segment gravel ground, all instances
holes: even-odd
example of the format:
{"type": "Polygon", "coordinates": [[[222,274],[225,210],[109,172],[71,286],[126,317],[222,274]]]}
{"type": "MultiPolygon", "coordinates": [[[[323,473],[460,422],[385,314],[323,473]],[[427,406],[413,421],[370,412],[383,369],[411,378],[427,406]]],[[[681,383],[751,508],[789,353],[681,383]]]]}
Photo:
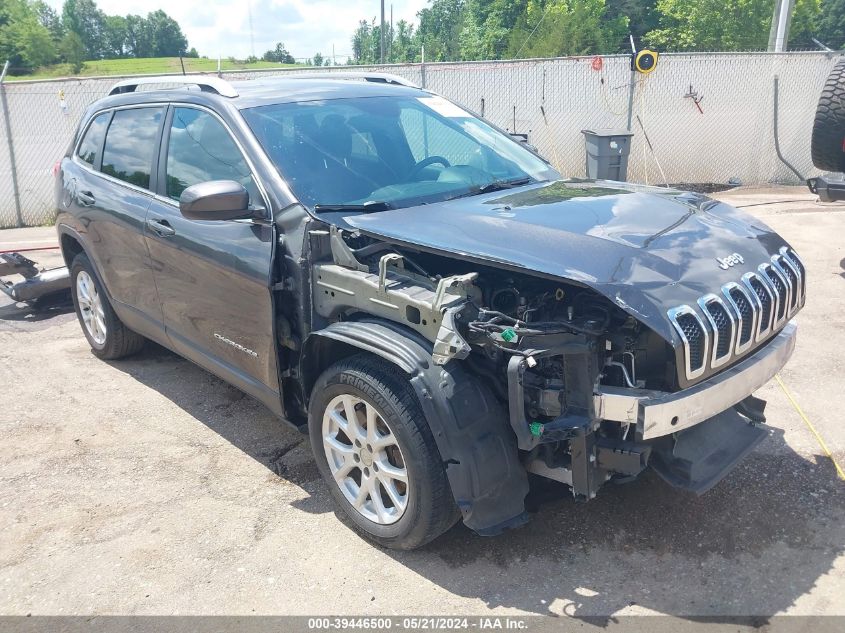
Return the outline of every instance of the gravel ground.
{"type": "MultiPolygon", "coordinates": [[[[576,504],[551,485],[532,490],[533,521],[523,529],[485,540],[458,526],[423,550],[407,553],[383,551],[358,538],[336,513],[311,457],[307,438],[287,428],[255,401],[172,353],[152,344],[130,361],[102,362],[91,355],[73,314],[62,304],[37,310],[0,301],[0,434],[0,613],[5,614],[520,614],[585,616],[654,613],[696,615],[845,614],[845,486],[776,382],[756,394],[767,399],[772,435],[722,483],[702,497],[688,496],[647,475],[631,485],[607,487],[589,504],[576,504]]],[[[800,317],[799,348],[782,378],[841,463],[845,464],[843,353],[845,344],[845,206],[819,206],[803,188],[739,189],[714,195],[746,208],[782,233],[802,255],[809,271],[809,300],[800,317]]],[[[52,229],[0,231],[0,249],[52,241],[52,229]]]]}

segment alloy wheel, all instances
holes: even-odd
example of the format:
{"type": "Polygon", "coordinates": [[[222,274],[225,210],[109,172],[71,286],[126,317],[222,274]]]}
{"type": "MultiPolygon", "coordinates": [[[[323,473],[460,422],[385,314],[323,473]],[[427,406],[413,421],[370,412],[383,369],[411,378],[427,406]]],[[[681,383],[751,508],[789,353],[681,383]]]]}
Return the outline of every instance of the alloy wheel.
{"type": "Polygon", "coordinates": [[[88,334],[97,345],[105,345],[107,332],[102,300],[93,279],[88,272],[83,270],[78,273],[76,280],[77,299],[82,320],[88,334]]]}
{"type": "Polygon", "coordinates": [[[408,505],[409,479],[403,456],[396,439],[384,418],[371,403],[351,394],[342,394],[331,400],[324,413],[322,424],[323,445],[329,468],[336,483],[346,499],[356,511],[369,520],[381,525],[388,525],[400,520],[408,505]]]}

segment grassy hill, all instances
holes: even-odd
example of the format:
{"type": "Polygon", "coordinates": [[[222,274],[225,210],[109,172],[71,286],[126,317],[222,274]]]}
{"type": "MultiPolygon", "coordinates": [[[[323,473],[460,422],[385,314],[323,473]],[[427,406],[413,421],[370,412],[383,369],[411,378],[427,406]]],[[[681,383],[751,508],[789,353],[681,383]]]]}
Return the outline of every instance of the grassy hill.
{"type": "MultiPolygon", "coordinates": [[[[83,77],[111,75],[158,74],[181,74],[182,68],[178,57],[166,58],[144,58],[138,59],[130,58],[92,61],[86,62],[80,73],[73,75],[69,64],[59,64],[40,68],[33,74],[18,76],[8,76],[6,81],[47,79],[76,76],[83,77]]],[[[293,66],[274,62],[258,61],[250,64],[243,61],[223,59],[221,63],[222,70],[253,70],[269,68],[284,68],[293,66]]],[[[202,58],[183,58],[186,73],[199,71],[212,72],[217,70],[217,60],[202,58]]]]}

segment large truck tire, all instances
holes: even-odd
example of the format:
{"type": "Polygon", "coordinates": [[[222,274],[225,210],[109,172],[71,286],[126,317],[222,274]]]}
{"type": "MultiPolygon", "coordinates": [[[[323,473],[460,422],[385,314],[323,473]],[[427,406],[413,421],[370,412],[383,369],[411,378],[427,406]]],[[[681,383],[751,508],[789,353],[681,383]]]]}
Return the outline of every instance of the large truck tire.
{"type": "Polygon", "coordinates": [[[818,169],[831,172],[845,172],[845,59],[841,59],[835,65],[826,82],[819,101],[815,117],[811,140],[811,150],[812,162],[818,169]]]}

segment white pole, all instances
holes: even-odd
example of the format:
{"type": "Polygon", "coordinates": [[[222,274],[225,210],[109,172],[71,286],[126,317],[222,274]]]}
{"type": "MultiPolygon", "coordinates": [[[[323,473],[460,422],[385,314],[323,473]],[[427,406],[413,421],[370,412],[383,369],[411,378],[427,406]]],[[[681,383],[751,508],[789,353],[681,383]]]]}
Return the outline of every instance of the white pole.
{"type": "Polygon", "coordinates": [[[770,38],[769,50],[776,52],[784,52],[788,44],[788,40],[790,17],[795,0],[776,0],[773,16],[773,23],[770,38]]]}
{"type": "MultiPolygon", "coordinates": [[[[426,87],[425,62],[425,49],[424,44],[421,47],[421,87],[424,88],[426,87]]],[[[424,119],[424,122],[428,120],[424,119]]]]}
{"type": "Polygon", "coordinates": [[[384,0],[381,0],[380,23],[380,64],[384,65],[385,61],[385,9],[384,0]]]}

